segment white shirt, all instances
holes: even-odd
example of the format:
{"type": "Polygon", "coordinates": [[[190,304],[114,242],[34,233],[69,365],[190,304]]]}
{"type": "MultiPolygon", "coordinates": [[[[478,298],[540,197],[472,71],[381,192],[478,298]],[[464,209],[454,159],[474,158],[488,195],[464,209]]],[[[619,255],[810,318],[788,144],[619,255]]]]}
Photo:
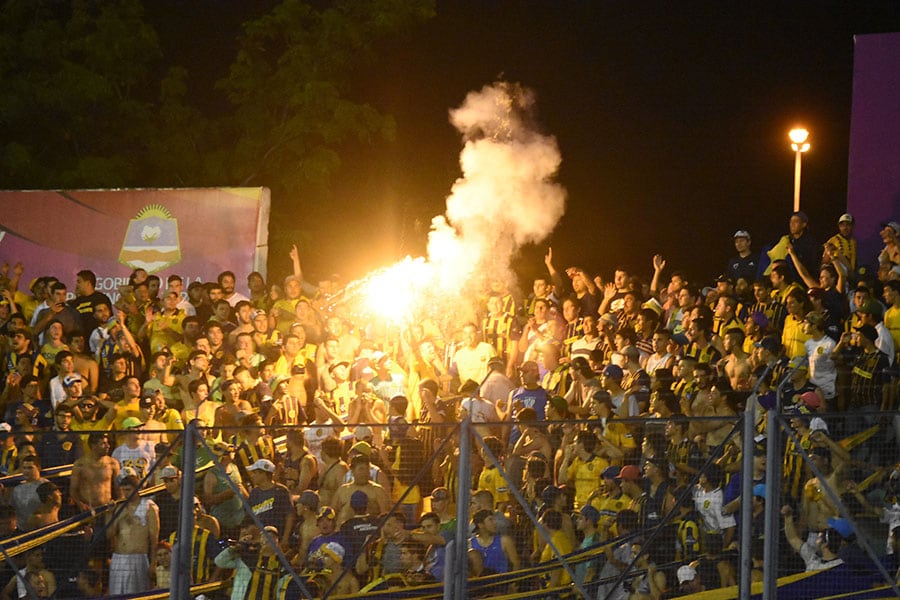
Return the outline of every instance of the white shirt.
{"type": "Polygon", "coordinates": [[[138,441],[137,447],[131,448],[123,444],[114,449],[111,456],[118,461],[122,470],[129,467],[137,473],[139,481],[145,476],[156,459],[154,444],[146,441],[138,441]]]}
{"type": "Polygon", "coordinates": [[[61,376],[57,375],[49,381],[50,395],[51,404],[54,409],[56,408],[58,404],[66,399],[66,394],[61,380],[61,376]]]}
{"type": "Polygon", "coordinates": [[[453,365],[461,383],[463,383],[468,380],[472,380],[479,384],[484,380],[488,373],[487,362],[497,355],[492,345],[480,341],[475,348],[463,347],[458,350],[454,355],[453,360],[453,365]]]}
{"type": "Polygon", "coordinates": [[[225,299],[233,309],[237,303],[243,301],[248,301],[249,303],[249,298],[240,293],[236,291],[229,297],[225,299]]]}
{"type": "Polygon", "coordinates": [[[821,340],[808,339],[804,344],[809,364],[810,374],[810,380],[813,384],[822,389],[825,398],[834,398],[836,394],[835,384],[837,375],[836,366],[831,355],[837,343],[828,336],[823,336],[821,340]]]}
{"type": "Polygon", "coordinates": [[[830,561],[825,561],[817,554],[815,549],[806,542],[801,545],[800,554],[805,563],[807,572],[825,569],[843,564],[843,560],[839,558],[834,559],[830,561]]]}
{"type": "Polygon", "coordinates": [[[734,516],[722,513],[724,497],[723,491],[719,488],[708,492],[698,485],[694,490],[694,498],[695,506],[702,518],[705,530],[709,533],[719,533],[728,528],[736,527],[736,520],[734,516]]]}
{"type": "Polygon", "coordinates": [[[887,355],[890,364],[893,365],[895,357],[895,351],[893,338],[883,322],[878,322],[876,325],[878,336],[875,342],[875,346],[883,353],[887,355]]]}
{"type": "Polygon", "coordinates": [[[194,306],[185,298],[181,298],[179,302],[176,306],[176,309],[183,310],[186,316],[196,316],[196,310],[194,306]]]}
{"type": "Polygon", "coordinates": [[[478,423],[493,422],[497,420],[496,409],[492,403],[482,398],[475,397],[473,398],[466,398],[461,402],[460,407],[468,412],[471,422],[478,423]]]}

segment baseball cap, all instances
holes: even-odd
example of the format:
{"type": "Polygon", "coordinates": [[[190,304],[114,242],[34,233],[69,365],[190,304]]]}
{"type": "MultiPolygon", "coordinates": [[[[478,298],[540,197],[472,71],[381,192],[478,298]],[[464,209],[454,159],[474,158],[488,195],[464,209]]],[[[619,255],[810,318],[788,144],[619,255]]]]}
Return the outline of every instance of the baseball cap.
{"type": "Polygon", "coordinates": [[[751,237],[748,231],[746,230],[740,229],[742,230],[738,230],[734,233],[733,238],[745,238],[749,240],[751,237]]]}
{"type": "Polygon", "coordinates": [[[609,377],[615,380],[621,380],[624,376],[624,372],[620,367],[616,365],[610,364],[605,367],[602,372],[603,376],[609,377]]]}
{"type": "Polygon", "coordinates": [[[697,572],[695,568],[689,565],[684,565],[679,567],[677,571],[677,578],[679,585],[692,580],[696,578],[697,572]]]}
{"type": "Polygon", "coordinates": [[[70,387],[76,383],[82,382],[82,377],[78,374],[71,374],[65,376],[62,381],[63,387],[70,387]]]}
{"type": "Polygon", "coordinates": [[[329,506],[321,506],[317,514],[317,519],[325,518],[333,520],[337,517],[333,508],[329,506]]]}
{"type": "Polygon", "coordinates": [[[122,421],[122,429],[130,429],[140,427],[144,424],[139,418],[133,417],[128,417],[122,421]]]}
{"type": "Polygon", "coordinates": [[[290,381],[290,376],[283,374],[276,374],[270,379],[269,384],[270,390],[275,391],[281,383],[286,381],[290,381]]]}
{"type": "Polygon", "coordinates": [[[600,512],[596,508],[589,504],[585,504],[580,511],[581,516],[591,521],[596,524],[600,518],[600,512]]]}
{"type": "Polygon", "coordinates": [[[363,509],[367,507],[369,501],[368,497],[364,491],[358,490],[351,495],[349,503],[352,509],[357,510],[363,509]]]}
{"type": "Polygon", "coordinates": [[[276,468],[274,463],[267,459],[259,459],[247,468],[248,471],[261,470],[270,473],[274,473],[276,468]]]}
{"type": "Polygon", "coordinates": [[[169,478],[177,478],[179,474],[178,469],[170,465],[163,468],[160,473],[160,477],[164,479],[169,478]]]}
{"type": "Polygon", "coordinates": [[[807,214],[803,211],[796,211],[791,214],[791,217],[798,217],[802,222],[807,223],[808,223],[809,219],[807,214]]]}
{"type": "Polygon", "coordinates": [[[606,479],[614,479],[618,478],[621,470],[621,467],[613,465],[606,468],[601,474],[601,478],[606,479]]]}
{"type": "Polygon", "coordinates": [[[821,405],[821,399],[818,394],[813,391],[807,391],[799,396],[799,402],[804,405],[810,408],[814,409],[818,409],[821,405]]]}
{"type": "Polygon", "coordinates": [[[561,396],[554,396],[550,398],[549,403],[558,413],[565,415],[568,411],[568,405],[565,399],[561,396]]]}
{"type": "Polygon", "coordinates": [[[625,481],[640,481],[642,477],[640,469],[634,465],[625,465],[621,469],[617,479],[625,481]]]}
{"type": "Polygon", "coordinates": [[[769,324],[769,320],[765,313],[758,311],[751,313],[750,318],[753,323],[762,329],[766,329],[769,324]]]}
{"type": "Polygon", "coordinates": [[[836,518],[832,517],[828,519],[828,525],[840,534],[843,538],[849,538],[855,534],[852,526],[848,520],[844,518],[836,518]]]}
{"type": "Polygon", "coordinates": [[[364,441],[359,441],[350,447],[350,452],[353,452],[361,454],[365,456],[371,456],[372,448],[370,444],[364,441]]]}
{"type": "Polygon", "coordinates": [[[796,356],[789,361],[789,368],[799,370],[808,370],[808,366],[807,359],[805,355],[801,356],[796,356]]]}
{"type": "Polygon", "coordinates": [[[548,485],[542,492],[541,497],[543,502],[547,504],[552,503],[559,495],[563,493],[563,488],[551,485],[548,485]]]}
{"type": "Polygon", "coordinates": [[[888,222],[884,222],[879,225],[883,228],[888,227],[892,229],[896,234],[900,235],[900,223],[893,221],[888,222]]]}
{"type": "Polygon", "coordinates": [[[373,437],[373,432],[368,426],[360,425],[355,428],[353,432],[354,436],[357,440],[362,440],[373,437]]]}
{"type": "Polygon", "coordinates": [[[348,361],[339,361],[335,363],[334,363],[328,367],[328,369],[329,373],[333,373],[334,369],[342,365],[348,367],[351,365],[348,361]]]}
{"type": "Polygon", "coordinates": [[[773,353],[777,353],[781,350],[782,346],[781,341],[777,338],[770,336],[766,336],[761,341],[754,343],[754,346],[767,350],[773,353]]]}
{"type": "Polygon", "coordinates": [[[736,284],[735,283],[735,280],[731,277],[725,274],[721,274],[723,275],[719,275],[716,279],[716,283],[728,283],[732,285],[736,284]]]}
{"type": "Polygon", "coordinates": [[[319,505],[319,496],[315,491],[311,490],[304,490],[301,494],[298,500],[298,503],[308,507],[309,508],[314,511],[318,511],[319,505]]]}
{"type": "Polygon", "coordinates": [[[860,313],[871,314],[880,320],[883,314],[883,305],[876,300],[870,298],[861,304],[856,310],[860,313]]]}
{"type": "Polygon", "coordinates": [[[839,217],[838,222],[838,223],[842,223],[846,222],[851,223],[851,224],[855,222],[853,216],[848,213],[844,213],[839,217]]]}
{"type": "Polygon", "coordinates": [[[616,316],[612,313],[606,313],[600,317],[600,321],[608,323],[611,327],[616,328],[618,325],[618,320],[616,316]]]}
{"type": "Polygon", "coordinates": [[[251,318],[254,320],[259,317],[262,316],[264,317],[268,315],[267,314],[265,310],[261,309],[255,309],[251,314],[251,318]]]}
{"type": "Polygon", "coordinates": [[[479,387],[478,383],[471,379],[467,379],[458,389],[458,394],[469,395],[476,391],[479,387]]]}
{"type": "Polygon", "coordinates": [[[753,496],[760,497],[764,499],[766,498],[766,486],[764,483],[760,483],[753,486],[752,490],[753,496]]]}

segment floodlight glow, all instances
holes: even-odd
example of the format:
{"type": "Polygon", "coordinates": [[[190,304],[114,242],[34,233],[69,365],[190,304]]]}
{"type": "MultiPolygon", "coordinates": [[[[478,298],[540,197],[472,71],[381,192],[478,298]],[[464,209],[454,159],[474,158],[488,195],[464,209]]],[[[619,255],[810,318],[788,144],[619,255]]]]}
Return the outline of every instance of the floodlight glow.
{"type": "MultiPolygon", "coordinates": [[[[793,143],[792,147],[796,150],[796,146],[801,146],[805,145],[807,150],[809,146],[808,144],[804,144],[807,140],[809,136],[809,131],[805,129],[801,128],[794,128],[789,133],[789,138],[793,143]]],[[[802,152],[806,150],[798,150],[802,152]]]]}

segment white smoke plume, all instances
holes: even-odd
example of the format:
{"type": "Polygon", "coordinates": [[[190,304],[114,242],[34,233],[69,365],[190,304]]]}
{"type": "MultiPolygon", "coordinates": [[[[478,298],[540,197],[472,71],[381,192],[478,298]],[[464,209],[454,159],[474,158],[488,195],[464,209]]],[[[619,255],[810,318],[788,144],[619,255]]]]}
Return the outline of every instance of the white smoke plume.
{"type": "Polygon", "coordinates": [[[532,126],[534,93],[519,85],[500,82],[468,94],[462,106],[449,112],[451,123],[463,134],[464,146],[460,156],[462,175],[455,183],[447,200],[446,214],[433,218],[428,247],[429,260],[438,270],[442,280],[451,288],[463,287],[474,278],[509,280],[509,264],[516,251],[524,244],[540,242],[550,234],[563,214],[565,206],[565,190],[553,180],[562,160],[555,138],[540,133],[532,126]]]}
{"type": "Polygon", "coordinates": [[[551,233],[564,212],[566,192],[554,179],[562,159],[554,137],[541,134],[532,124],[535,94],[519,85],[500,82],[468,94],[462,106],[450,111],[450,122],[462,133],[464,146],[460,156],[461,174],[447,199],[445,214],[434,218],[428,241],[428,259],[407,259],[347,286],[342,304],[359,314],[378,315],[393,322],[429,318],[440,320],[444,331],[473,318],[476,311],[484,309],[471,304],[491,282],[514,283],[509,264],[519,248],[528,243],[539,243],[551,233]]]}

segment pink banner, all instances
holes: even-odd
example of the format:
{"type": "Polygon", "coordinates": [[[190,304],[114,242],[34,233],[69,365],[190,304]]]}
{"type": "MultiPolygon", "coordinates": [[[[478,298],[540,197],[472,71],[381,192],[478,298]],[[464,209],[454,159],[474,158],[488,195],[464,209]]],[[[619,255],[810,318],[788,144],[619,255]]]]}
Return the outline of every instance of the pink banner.
{"type": "Polygon", "coordinates": [[[52,191],[0,191],[0,206],[4,208],[0,232],[0,260],[14,264],[20,261],[26,266],[21,289],[33,278],[46,275],[56,276],[73,290],[77,270],[90,269],[97,275],[99,291],[115,296],[117,287],[125,283],[132,270],[141,267],[165,280],[172,273],[181,275],[185,282],[213,280],[222,270],[233,270],[238,278],[238,289],[249,271],[265,272],[270,195],[268,188],[209,188],[195,189],[52,191]]]}

